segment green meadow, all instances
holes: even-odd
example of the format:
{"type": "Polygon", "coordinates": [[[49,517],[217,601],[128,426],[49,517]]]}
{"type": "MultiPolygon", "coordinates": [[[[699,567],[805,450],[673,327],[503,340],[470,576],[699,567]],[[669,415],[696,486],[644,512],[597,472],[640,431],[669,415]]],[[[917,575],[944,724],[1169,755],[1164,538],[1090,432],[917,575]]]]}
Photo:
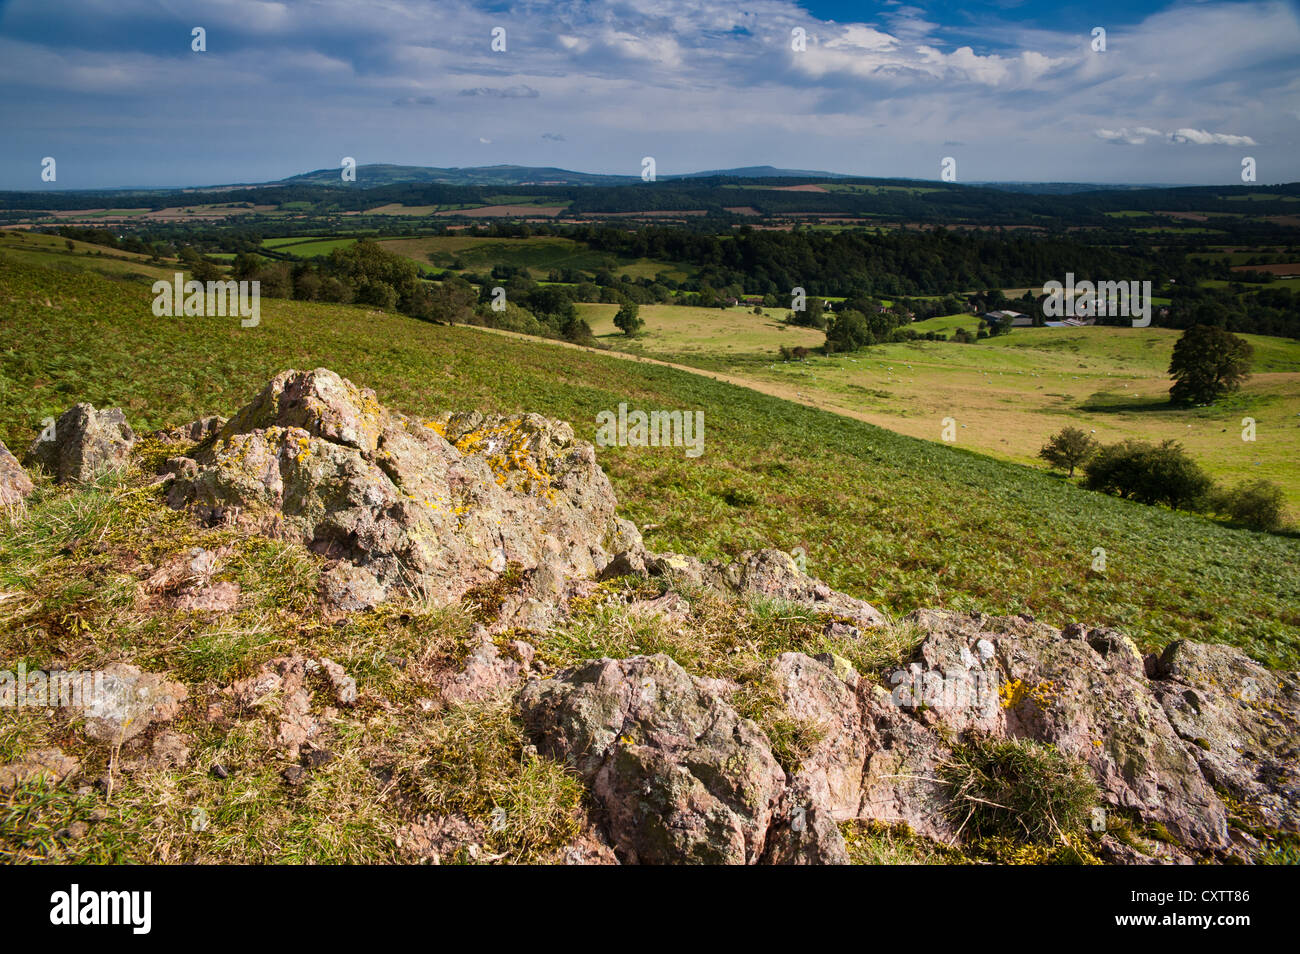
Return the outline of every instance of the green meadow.
{"type": "MultiPolygon", "coordinates": [[[[945,417],[956,421],[960,446],[1038,468],[1037,452],[1051,435],[1065,426],[1084,427],[1105,443],[1129,438],[1179,441],[1215,477],[1229,483],[1263,477],[1283,486],[1293,520],[1300,516],[1300,364],[1300,341],[1245,334],[1255,350],[1254,374],[1241,391],[1208,408],[1183,409],[1169,405],[1167,368],[1178,331],[1156,328],[1023,328],[972,344],[921,341],[874,346],[853,354],[810,355],[803,361],[781,361],[776,352],[781,345],[815,348],[825,340],[821,332],[782,325],[783,309],[767,309],[762,317],[747,309],[698,309],[675,306],[643,306],[644,332],[632,340],[617,332],[612,323],[614,306],[581,306],[596,333],[612,348],[732,376],[776,395],[811,403],[921,439],[941,441],[945,417]],[[1255,420],[1255,441],[1242,440],[1244,417],[1255,420]]],[[[956,314],[913,324],[914,330],[950,333],[960,326],[975,333],[979,319],[956,314]]]]}

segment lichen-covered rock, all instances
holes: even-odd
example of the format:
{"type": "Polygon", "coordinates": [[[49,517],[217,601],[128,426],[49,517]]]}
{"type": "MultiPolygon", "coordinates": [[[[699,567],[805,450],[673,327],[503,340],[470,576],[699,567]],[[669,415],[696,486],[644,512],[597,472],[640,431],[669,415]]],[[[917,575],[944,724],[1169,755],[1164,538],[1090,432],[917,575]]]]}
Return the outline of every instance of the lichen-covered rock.
{"type": "Polygon", "coordinates": [[[774,813],[774,820],[768,834],[767,846],[761,863],[771,865],[845,865],[850,863],[846,846],[833,813],[824,804],[820,797],[808,791],[801,781],[796,781],[783,794],[774,813]]]}
{"type": "Polygon", "coordinates": [[[92,682],[93,690],[84,697],[81,713],[85,720],[85,733],[91,738],[112,744],[120,744],[141,734],[153,724],[168,722],[178,714],[189,693],[182,684],[168,680],[160,674],[145,672],[133,665],[118,663],[104,668],[101,679],[92,682]]]}
{"type": "Polygon", "coordinates": [[[452,705],[485,700],[515,688],[523,679],[534,656],[533,646],[521,640],[513,640],[499,648],[484,628],[480,627],[476,633],[477,644],[471,651],[463,667],[458,671],[439,673],[435,680],[444,701],[452,705]]]}
{"type": "Polygon", "coordinates": [[[156,440],[170,444],[196,444],[204,441],[218,433],[227,422],[226,418],[216,415],[209,415],[196,420],[188,424],[156,431],[149,436],[156,440]]]}
{"type": "MultiPolygon", "coordinates": [[[[283,372],[219,431],[211,447],[196,452],[197,474],[177,478],[169,501],[193,507],[208,520],[230,520],[302,542],[316,552],[363,568],[385,593],[409,587],[438,602],[453,601],[475,586],[497,578],[512,565],[528,571],[544,565],[564,578],[594,578],[613,556],[606,544],[627,549],[640,544],[634,527],[615,517],[615,497],[589,443],[575,441],[570,426],[532,414],[501,417],[447,413],[432,419],[414,419],[385,409],[373,394],[324,369],[283,372]]],[[[322,589],[356,605],[368,605],[380,590],[346,581],[322,589]]]]}
{"type": "Polygon", "coordinates": [[[1233,647],[1180,640],[1170,644],[1158,660],[1153,690],[1177,734],[1191,745],[1189,750],[1209,780],[1255,810],[1254,823],[1270,829],[1292,832],[1300,831],[1300,680],[1295,673],[1270,671],[1233,647]]]}
{"type": "Polygon", "coordinates": [[[337,560],[321,573],[319,581],[320,596],[324,604],[345,613],[366,610],[382,603],[387,595],[387,588],[366,568],[357,566],[345,560],[337,560]]]}
{"type": "Polygon", "coordinates": [[[1022,617],[996,617],[923,609],[907,619],[928,633],[916,657],[925,673],[941,675],[945,688],[971,686],[973,692],[958,691],[948,696],[952,704],[927,709],[926,716],[959,733],[975,731],[1048,743],[1088,764],[1108,805],[1137,812],[1145,821],[1163,823],[1184,845],[1203,850],[1220,850],[1228,844],[1225,808],[1169,720],[1146,679],[1139,650],[1111,631],[1093,631],[1087,640],[1067,638],[1054,628],[1022,617]]]}
{"type": "Polygon", "coordinates": [[[572,764],[586,781],[602,811],[611,844],[624,863],[757,863],[764,851],[767,833],[787,781],[760,729],[715,696],[704,691],[670,658],[661,655],[594,662],[527,685],[519,698],[524,721],[539,750],[572,764]]]}
{"type": "Polygon", "coordinates": [[[51,432],[42,434],[29,448],[29,461],[41,466],[59,482],[89,481],[105,471],[125,466],[136,438],[121,409],[113,408],[98,411],[89,403],[80,403],[66,411],[57,419],[51,432]]]}
{"type": "Polygon", "coordinates": [[[863,685],[861,691],[867,752],[863,773],[859,818],[892,826],[905,824],[918,834],[944,844],[956,844],[957,828],[946,811],[951,803],[947,786],[941,778],[941,766],[951,758],[951,749],[940,735],[911,716],[896,703],[890,692],[877,685],[863,685]]]}
{"type": "Polygon", "coordinates": [[[867,748],[856,694],[828,666],[803,654],[790,652],[777,657],[771,668],[788,716],[806,726],[817,740],[794,774],[794,782],[802,785],[813,805],[827,812],[837,821],[856,818],[860,811],[862,780],[867,748]]]}
{"type": "Polygon", "coordinates": [[[0,507],[13,506],[19,503],[29,495],[34,488],[32,481],[17,460],[2,442],[0,442],[0,507]]]}

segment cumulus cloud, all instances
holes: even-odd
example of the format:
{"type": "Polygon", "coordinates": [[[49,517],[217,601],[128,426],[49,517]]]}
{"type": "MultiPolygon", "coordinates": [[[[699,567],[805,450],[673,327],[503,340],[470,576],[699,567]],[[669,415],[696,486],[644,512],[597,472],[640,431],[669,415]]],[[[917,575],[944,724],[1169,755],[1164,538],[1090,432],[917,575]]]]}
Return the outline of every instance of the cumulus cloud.
{"type": "Polygon", "coordinates": [[[1141,145],[1152,139],[1177,144],[1252,146],[1259,144],[1250,136],[1207,132],[1208,131],[1185,127],[1166,133],[1150,127],[1139,126],[1134,128],[1124,127],[1117,129],[1097,129],[1093,132],[1097,137],[1111,143],[1127,145],[1141,145]]]}
{"type": "Polygon", "coordinates": [[[1184,127],[1169,134],[1170,141],[1177,143],[1210,144],[1221,145],[1244,145],[1253,146],[1259,144],[1250,136],[1206,132],[1208,131],[1184,127]]]}
{"type": "Polygon", "coordinates": [[[210,54],[189,50],[190,18],[152,0],[65,0],[53,18],[43,0],[0,0],[0,121],[9,147],[0,158],[0,187],[31,178],[25,156],[86,151],[69,169],[103,170],[110,153],[121,157],[119,184],[135,185],[182,168],[189,183],[254,180],[256,172],[234,165],[270,163],[279,176],[357,152],[358,137],[383,161],[418,155],[448,166],[480,160],[479,138],[521,150],[502,158],[528,164],[528,149],[566,140],[543,130],[565,129],[574,153],[591,171],[619,171],[649,153],[680,170],[766,164],[875,175],[935,176],[939,157],[952,153],[970,178],[1114,181],[1203,181],[1221,167],[1213,151],[1171,146],[1255,146],[1265,131],[1279,177],[1300,178],[1300,148],[1294,51],[1300,47],[1300,12],[1287,0],[1155,0],[1168,5],[1109,30],[1107,53],[1092,52],[1087,26],[1047,19],[1031,5],[1003,3],[963,16],[914,0],[858,9],[842,23],[820,18],[799,0],[660,0],[652,4],[531,0],[503,15],[500,4],[442,0],[435,15],[425,0],[385,0],[383,16],[352,0],[316,0],[309,4],[216,0],[204,8],[210,54]],[[211,146],[214,128],[258,144],[239,156],[211,146]],[[508,55],[491,51],[491,28],[504,22],[510,30],[508,55]],[[527,110],[484,110],[484,101],[527,100],[527,110]],[[791,48],[794,27],[806,30],[806,51],[791,48]],[[418,122],[393,123],[394,105],[418,122]],[[1151,159],[1156,144],[1166,144],[1157,166],[1151,159]]]}
{"type": "Polygon", "coordinates": [[[1130,145],[1140,145],[1152,138],[1161,138],[1165,135],[1159,130],[1148,127],[1141,126],[1137,127],[1123,127],[1119,129],[1095,129],[1095,135],[1099,138],[1112,143],[1130,145]]]}

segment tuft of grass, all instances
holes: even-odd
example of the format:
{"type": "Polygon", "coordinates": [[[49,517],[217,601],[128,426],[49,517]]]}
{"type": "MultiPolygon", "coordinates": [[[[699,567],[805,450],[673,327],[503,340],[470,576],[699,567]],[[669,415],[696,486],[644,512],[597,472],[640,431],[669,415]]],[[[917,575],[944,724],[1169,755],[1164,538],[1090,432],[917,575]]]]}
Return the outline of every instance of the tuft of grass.
{"type": "Polygon", "coordinates": [[[851,863],[857,865],[910,865],[967,864],[971,861],[957,849],[935,843],[916,834],[906,825],[887,825],[877,822],[850,820],[839,825],[851,863]]]}
{"type": "Polygon", "coordinates": [[[569,767],[539,755],[526,740],[511,699],[504,695],[481,702],[452,707],[405,740],[396,767],[412,794],[428,812],[440,815],[460,814],[479,824],[484,833],[485,849],[522,863],[552,860],[555,853],[578,835],[584,789],[581,781],[569,767]]]}
{"type": "Polygon", "coordinates": [[[954,747],[951,759],[940,770],[951,791],[951,816],[969,840],[1004,839],[1017,845],[1046,846],[1068,843],[1070,838],[1081,835],[1092,808],[1096,805],[1100,794],[1085,764],[1050,745],[1023,739],[999,739],[978,735],[954,747]]]}

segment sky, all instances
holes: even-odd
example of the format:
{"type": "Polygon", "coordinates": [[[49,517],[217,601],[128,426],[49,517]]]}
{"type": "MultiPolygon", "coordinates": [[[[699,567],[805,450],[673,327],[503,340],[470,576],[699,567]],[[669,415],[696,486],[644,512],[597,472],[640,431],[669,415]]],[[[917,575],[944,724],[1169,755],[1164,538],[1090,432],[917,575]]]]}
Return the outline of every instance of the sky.
{"type": "Polygon", "coordinates": [[[1243,157],[1255,159],[1258,184],[1300,180],[1300,9],[1288,0],[1045,4],[1035,0],[963,3],[710,0],[439,2],[420,0],[204,0],[0,0],[0,189],[28,190],[202,185],[268,181],[354,160],[432,166],[530,165],[639,176],[644,156],[654,157],[658,175],[757,165],[936,180],[945,156],[955,160],[956,181],[1057,181],[1240,185],[1243,157]],[[54,157],[56,182],[41,181],[43,158],[54,157]],[[203,28],[206,50],[194,51],[193,29],[203,28]],[[504,50],[493,50],[493,30],[504,31],[504,50]]]}

